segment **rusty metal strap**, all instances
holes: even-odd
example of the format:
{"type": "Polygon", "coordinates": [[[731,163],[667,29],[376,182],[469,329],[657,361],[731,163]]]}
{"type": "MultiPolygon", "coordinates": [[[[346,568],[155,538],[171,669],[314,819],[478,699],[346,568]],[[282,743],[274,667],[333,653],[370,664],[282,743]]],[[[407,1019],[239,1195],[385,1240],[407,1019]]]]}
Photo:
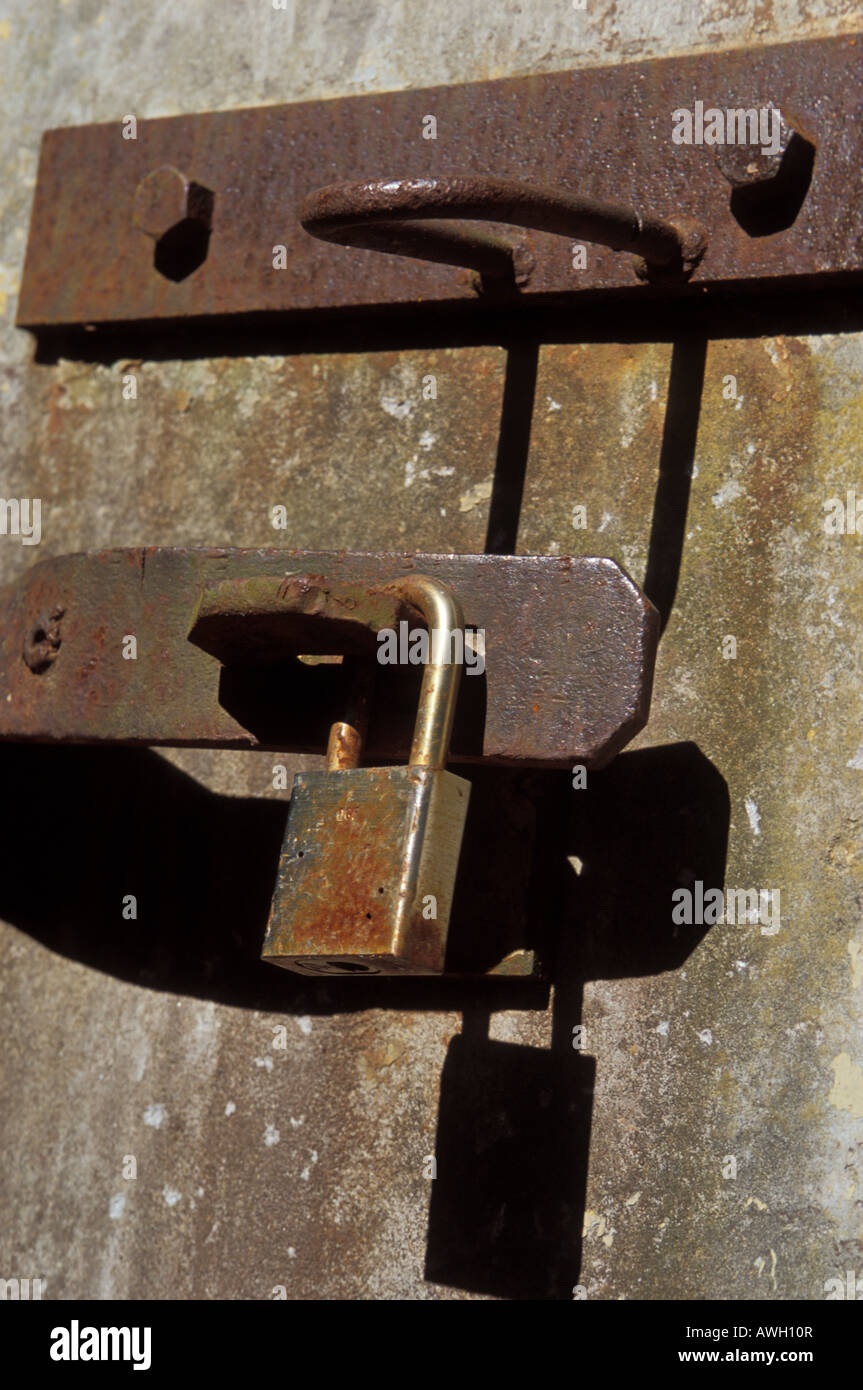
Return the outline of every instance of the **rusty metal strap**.
{"type": "MultiPolygon", "coordinates": [[[[478,246],[482,270],[511,258],[505,226],[449,227],[432,204],[446,186],[466,192],[461,180],[502,180],[500,187],[529,186],[539,201],[527,216],[524,199],[496,198],[499,216],[531,225],[522,235],[510,296],[512,302],[547,304],[614,290],[637,297],[854,279],[863,276],[863,125],[859,122],[860,44],[857,35],[696,55],[612,67],[309,103],[139,121],[135,139],[125,139],[120,123],[48,131],[43,139],[17,323],[36,329],[334,311],[401,305],[477,306],[476,278],[457,266],[478,246]],[[710,243],[690,275],[645,285],[634,260],[596,242],[615,223],[611,244],[632,245],[645,237],[647,210],[662,241],[663,227],[686,215],[710,230],[710,243]],[[387,255],[322,242],[301,226],[305,200],[326,188],[393,176],[397,193],[382,206],[380,181],[361,216],[364,244],[407,254],[387,255]],[[729,120],[776,109],[783,113],[775,145],[747,127],[744,143],[728,143],[729,120]],[[426,190],[405,222],[395,203],[412,187],[426,190]],[[432,232],[447,252],[436,265],[427,259],[432,232]],[[630,234],[633,224],[620,210],[640,212],[643,230],[630,234]],[[591,240],[584,255],[573,255],[572,237],[591,240]],[[590,211],[613,198],[616,206],[597,220],[590,211]],[[426,115],[435,118],[434,139],[423,138],[426,115]],[[719,113],[721,144],[710,112],[719,113]]],[[[494,211],[482,197],[449,204],[456,223],[494,211]]]]}
{"type": "Polygon", "coordinates": [[[402,576],[424,573],[449,585],[462,604],[466,627],[484,632],[485,673],[464,671],[452,741],[453,759],[548,767],[607,762],[646,722],[658,630],[657,614],[628,576],[612,560],[581,558],[358,554],[268,550],[150,549],[68,556],[37,563],[17,586],[0,593],[0,740],[254,747],[323,754],[332,722],[344,718],[351,694],[340,665],[297,659],[314,653],[353,652],[373,663],[377,679],[366,749],[368,761],[407,758],[416,712],[421,668],[380,665],[375,659],[377,629],[415,617],[387,585],[402,576]]]}

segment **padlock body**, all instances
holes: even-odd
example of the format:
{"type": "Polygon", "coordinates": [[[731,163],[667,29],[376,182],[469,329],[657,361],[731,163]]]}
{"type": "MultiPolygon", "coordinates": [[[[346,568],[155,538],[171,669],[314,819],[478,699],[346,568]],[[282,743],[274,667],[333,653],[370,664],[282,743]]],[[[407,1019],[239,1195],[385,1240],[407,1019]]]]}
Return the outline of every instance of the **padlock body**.
{"type": "Polygon", "coordinates": [[[451,906],[471,784],[450,772],[410,766],[301,773],[295,779],[262,958],[303,974],[375,974],[436,975],[443,972],[451,906]]]}

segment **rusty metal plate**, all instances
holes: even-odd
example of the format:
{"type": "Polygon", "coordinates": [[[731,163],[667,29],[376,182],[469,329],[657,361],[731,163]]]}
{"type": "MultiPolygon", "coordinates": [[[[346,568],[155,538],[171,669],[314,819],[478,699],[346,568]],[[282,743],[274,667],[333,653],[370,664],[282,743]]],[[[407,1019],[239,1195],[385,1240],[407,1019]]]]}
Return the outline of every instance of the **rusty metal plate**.
{"type": "MultiPolygon", "coordinates": [[[[535,766],[603,765],[646,723],[658,631],[657,611],[613,560],[588,558],[325,553],[288,550],[152,549],[74,555],[45,561],[31,568],[19,585],[0,594],[0,739],[187,746],[259,747],[323,754],[331,722],[344,718],[350,692],[341,665],[300,661],[316,645],[306,617],[292,610],[291,576],[328,576],[335,586],[379,586],[412,571],[441,579],[452,587],[463,605],[466,627],[485,631],[485,672],[463,675],[451,746],[453,759],[535,766]],[[274,664],[262,666],[237,638],[237,629],[250,615],[222,600],[223,621],[213,626],[213,593],[244,589],[243,580],[287,581],[283,634],[271,627],[274,664]],[[190,639],[190,632],[211,648],[207,651],[190,639]],[[192,631],[205,614],[210,622],[192,631]]],[[[406,759],[416,714],[422,666],[379,665],[370,651],[376,681],[365,760],[406,759]]],[[[271,592],[262,605],[265,623],[274,624],[271,592]]]]}
{"type": "Polygon", "coordinates": [[[588,246],[585,268],[575,268],[569,239],[535,230],[525,234],[535,266],[524,284],[510,288],[511,301],[533,302],[615,289],[641,295],[699,292],[707,287],[813,282],[863,271],[863,132],[859,120],[861,43],[852,35],[777,46],[690,56],[612,67],[344,99],[139,121],[136,139],[123,139],[121,123],[47,131],[43,139],[17,323],[31,329],[385,306],[477,302],[471,274],[457,267],[322,242],[302,229],[302,202],[323,187],[356,180],[421,179],[491,175],[627,203],[651,217],[696,217],[709,231],[709,247],[692,273],[653,285],[640,282],[634,257],[602,246],[588,246]],[[699,103],[720,110],[779,107],[814,155],[814,166],[803,170],[802,203],[795,216],[781,178],[770,191],[769,162],[755,154],[751,179],[764,182],[765,204],[751,206],[738,174],[716,156],[731,147],[673,143],[673,112],[699,103]],[[423,117],[437,121],[436,139],[423,139],[423,117]]]}

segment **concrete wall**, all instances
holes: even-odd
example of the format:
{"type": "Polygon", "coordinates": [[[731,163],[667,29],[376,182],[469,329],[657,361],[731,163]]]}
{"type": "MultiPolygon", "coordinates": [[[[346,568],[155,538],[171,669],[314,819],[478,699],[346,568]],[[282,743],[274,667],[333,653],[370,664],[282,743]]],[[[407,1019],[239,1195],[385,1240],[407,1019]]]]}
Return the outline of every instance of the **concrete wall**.
{"type": "MultiPolygon", "coordinates": [[[[272,790],[272,755],[0,748],[6,821],[0,851],[0,979],[4,1016],[1,1276],[45,1279],[45,1297],[266,1298],[282,1286],[289,1298],[565,1297],[577,1281],[591,1298],[821,1298],[825,1279],[863,1268],[861,959],[859,539],[823,534],[823,500],[862,484],[863,346],[855,319],[829,300],[818,323],[731,325],[709,341],[578,343],[541,347],[519,550],[611,554],[668,598],[674,525],[651,529],[670,380],[684,393],[677,447],[666,428],[664,498],[688,500],[676,597],[662,644],[650,727],[584,795],[540,779],[502,778],[497,838],[530,847],[536,876],[525,906],[561,944],[554,998],[476,997],[423,985],[352,994],[353,981],[320,988],[256,962],[287,797],[272,790]],[[670,928],[670,888],[723,876],[727,885],[781,890],[781,927],[670,928]],[[679,474],[695,419],[685,400],[704,365],[691,486],[679,474]],[[121,922],[118,901],[137,892],[139,921],[121,922]],[[588,529],[571,528],[573,505],[587,505],[588,529]],[[570,1045],[575,1026],[586,1028],[584,1052],[570,1045]],[[437,1145],[438,1179],[425,1176],[437,1145]]],[[[287,546],[482,550],[496,451],[506,353],[498,346],[331,353],[141,362],[137,402],[121,402],[122,363],[35,365],[32,341],[13,324],[41,131],[52,126],[384,90],[833,33],[860,27],[859,7],[848,3],[570,4],[338,0],[275,11],[269,0],[125,6],[66,0],[55,8],[8,0],[0,13],[2,176],[0,180],[0,492],[44,499],[44,540],[38,549],[0,538],[0,577],[6,583],[46,554],[132,544],[273,545],[269,506],[288,504],[287,546]],[[430,370],[439,376],[438,400],[423,402],[418,382],[430,370]]]]}

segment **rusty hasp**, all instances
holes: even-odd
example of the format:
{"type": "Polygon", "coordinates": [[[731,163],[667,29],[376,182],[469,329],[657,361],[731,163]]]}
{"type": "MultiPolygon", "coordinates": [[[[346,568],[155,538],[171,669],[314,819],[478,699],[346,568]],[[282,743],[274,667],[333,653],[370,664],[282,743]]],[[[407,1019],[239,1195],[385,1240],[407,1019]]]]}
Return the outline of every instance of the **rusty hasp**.
{"type": "Polygon", "coordinates": [[[863,274],[863,129],[859,120],[860,50],[856,35],[420,90],[140,121],[136,140],[123,139],[119,122],[47,131],[43,139],[17,323],[34,330],[253,316],[404,306],[477,306],[477,291],[495,284],[506,302],[552,304],[615,290],[639,296],[844,280],[863,274]],[[699,111],[733,117],[734,139],[702,125],[680,140],[676,114],[699,111]],[[766,109],[783,112],[782,136],[775,148],[745,123],[766,109]],[[422,139],[425,113],[436,113],[437,139],[422,139]],[[576,261],[573,240],[590,243],[576,261]]]}
{"type": "Polygon", "coordinates": [[[333,724],[346,719],[357,662],[370,661],[375,673],[375,698],[369,702],[366,754],[370,761],[406,760],[410,746],[421,675],[419,664],[375,661],[380,629],[392,630],[394,643],[424,620],[396,581],[420,573],[450,586],[465,610],[465,671],[451,743],[452,759],[553,768],[606,762],[646,723],[658,630],[658,615],[631,579],[610,558],[322,553],[305,551],[153,548],[74,555],[42,561],[0,596],[0,739],[153,745],[255,747],[323,754],[333,724]],[[331,653],[318,662],[301,659],[331,653]]]}

